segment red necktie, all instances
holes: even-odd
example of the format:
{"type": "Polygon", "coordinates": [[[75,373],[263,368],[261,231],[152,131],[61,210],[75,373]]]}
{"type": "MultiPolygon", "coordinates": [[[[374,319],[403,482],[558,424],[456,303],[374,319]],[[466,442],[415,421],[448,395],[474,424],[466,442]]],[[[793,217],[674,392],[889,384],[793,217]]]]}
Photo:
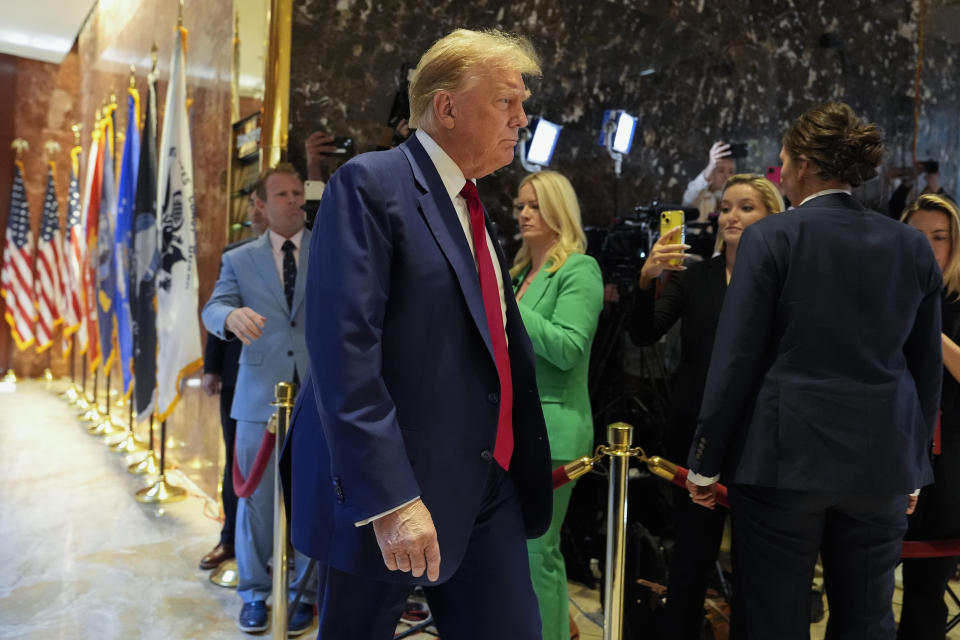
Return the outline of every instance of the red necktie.
{"type": "Polygon", "coordinates": [[[495,362],[500,384],[499,409],[496,440],[494,450],[494,459],[504,470],[508,469],[514,446],[512,423],[512,381],[509,356],[502,315],[500,290],[487,242],[484,211],[475,184],[468,180],[460,193],[468,205],[480,285],[487,324],[492,343],[495,362]]]}

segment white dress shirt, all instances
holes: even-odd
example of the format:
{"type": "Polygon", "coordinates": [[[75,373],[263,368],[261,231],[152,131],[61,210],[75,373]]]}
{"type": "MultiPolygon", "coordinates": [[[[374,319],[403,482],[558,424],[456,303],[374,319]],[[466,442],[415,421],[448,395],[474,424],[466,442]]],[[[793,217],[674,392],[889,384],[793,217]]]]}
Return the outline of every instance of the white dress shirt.
{"type": "Polygon", "coordinates": [[[299,268],[299,257],[300,249],[303,233],[302,229],[288,239],[270,230],[266,231],[272,252],[274,261],[281,286],[283,286],[283,267],[284,253],[282,248],[285,241],[289,239],[295,246],[293,253],[296,264],[299,268]]]}
{"type": "MultiPolygon", "coordinates": [[[[457,214],[467,242],[476,263],[476,251],[474,244],[468,206],[460,192],[467,181],[461,169],[437,143],[422,129],[418,129],[415,134],[437,170],[457,214]]],[[[497,280],[504,330],[506,325],[506,305],[502,273],[491,235],[485,232],[487,246],[493,265],[497,280]]],[[[365,525],[414,502],[421,497],[417,496],[413,499],[384,512],[354,523],[357,527],[365,525]]]]}

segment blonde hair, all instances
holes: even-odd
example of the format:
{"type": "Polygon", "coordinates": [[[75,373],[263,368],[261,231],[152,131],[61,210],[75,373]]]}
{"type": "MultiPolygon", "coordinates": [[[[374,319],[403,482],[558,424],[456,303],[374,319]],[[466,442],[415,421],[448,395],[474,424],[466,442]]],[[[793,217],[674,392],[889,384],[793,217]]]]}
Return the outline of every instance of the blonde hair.
{"type": "MultiPolygon", "coordinates": [[[[558,239],[548,252],[546,258],[547,272],[555,272],[564,264],[569,255],[576,253],[583,254],[586,250],[587,243],[585,234],[582,228],[580,210],[575,191],[568,179],[561,174],[554,171],[542,171],[529,175],[521,181],[517,190],[528,184],[535,190],[541,216],[547,227],[558,234],[558,239]]],[[[517,254],[510,270],[510,276],[515,277],[532,263],[529,248],[524,241],[517,254]]]]}
{"type": "Polygon", "coordinates": [[[901,222],[908,223],[913,214],[921,210],[942,212],[948,217],[951,246],[950,254],[946,266],[943,270],[943,283],[948,293],[955,297],[960,297],[960,246],[960,213],[956,204],[947,198],[933,194],[923,194],[904,211],[901,217],[901,222]]]}
{"type": "MultiPolygon", "coordinates": [[[[758,194],[760,201],[766,209],[769,215],[784,211],[785,204],[777,186],[769,180],[759,174],[745,173],[732,175],[724,184],[723,191],[724,195],[730,187],[737,185],[746,185],[752,188],[758,194]]],[[[721,235],[718,231],[714,251],[719,252],[723,251],[725,245],[721,235]]]]}
{"type": "Polygon", "coordinates": [[[494,68],[520,72],[522,74],[539,76],[541,72],[539,60],[530,42],[524,37],[495,30],[477,31],[457,29],[432,45],[422,56],[414,72],[409,88],[410,116],[408,125],[412,128],[430,128],[434,123],[432,104],[434,96],[441,91],[454,92],[462,90],[479,75],[478,68],[492,65],[494,68]]]}

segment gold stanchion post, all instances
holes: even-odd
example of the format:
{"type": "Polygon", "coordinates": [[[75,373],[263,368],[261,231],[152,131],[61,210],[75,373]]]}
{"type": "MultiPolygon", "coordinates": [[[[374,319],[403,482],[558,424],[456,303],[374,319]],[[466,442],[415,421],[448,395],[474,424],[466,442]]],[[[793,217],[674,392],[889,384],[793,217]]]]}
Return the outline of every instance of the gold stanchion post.
{"type": "Polygon", "coordinates": [[[274,487],[273,580],[272,591],[273,595],[272,636],[274,640],[286,640],[288,625],[288,565],[287,554],[288,532],[280,472],[280,460],[279,451],[285,438],[294,402],[295,389],[293,383],[281,382],[275,386],[275,400],[273,404],[277,409],[274,475],[274,487]]]}
{"type": "Polygon", "coordinates": [[[624,590],[625,584],[625,560],[627,505],[627,481],[630,457],[636,453],[630,449],[633,427],[627,423],[617,422],[607,427],[609,446],[604,452],[611,457],[609,477],[608,512],[605,583],[604,588],[604,640],[618,640],[622,639],[624,590]]]}

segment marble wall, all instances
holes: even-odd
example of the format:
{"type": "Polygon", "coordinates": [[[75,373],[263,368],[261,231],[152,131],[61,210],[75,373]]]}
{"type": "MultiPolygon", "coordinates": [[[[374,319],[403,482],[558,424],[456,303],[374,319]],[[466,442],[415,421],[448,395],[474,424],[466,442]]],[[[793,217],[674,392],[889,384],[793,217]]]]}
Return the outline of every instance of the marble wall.
{"type": "MultiPolygon", "coordinates": [[[[58,159],[58,191],[64,215],[69,166],[68,150],[74,145],[70,126],[77,121],[84,126],[83,148],[88,149],[95,111],[114,93],[121,105],[117,113],[117,131],[126,129],[126,96],[131,64],[135,66],[136,85],[142,96],[146,96],[146,76],[151,65],[151,44],[157,42],[159,70],[158,102],[160,130],[179,3],[162,0],[132,0],[121,2],[101,1],[90,14],[71,51],[60,65],[0,56],[0,82],[16,90],[10,113],[0,112],[0,120],[13,122],[11,136],[28,138],[32,149],[23,157],[27,175],[27,191],[36,234],[39,226],[45,179],[43,144],[48,139],[57,139],[63,150],[58,159]],[[12,66],[10,80],[5,71],[12,66]]],[[[198,258],[201,306],[210,295],[218,273],[220,252],[226,241],[226,178],[230,125],[231,44],[233,33],[233,0],[211,0],[185,3],[183,22],[189,32],[186,70],[188,96],[192,100],[190,112],[196,190],[198,258]]],[[[220,450],[219,408],[217,398],[207,399],[197,387],[187,387],[184,400],[168,422],[170,459],[183,468],[206,493],[216,496],[220,450]]],[[[12,365],[19,376],[37,376],[46,364],[46,357],[32,350],[12,354],[12,365]]],[[[0,342],[0,364],[6,363],[10,339],[3,330],[5,342],[0,342]]],[[[56,357],[52,359],[54,374],[63,375],[68,366],[56,357]]],[[[6,222],[9,186],[4,189],[0,222],[6,222]]],[[[119,387],[119,368],[112,375],[112,388],[119,387]]],[[[100,378],[101,401],[105,382],[100,378]]]]}
{"type": "MultiPolygon", "coordinates": [[[[317,127],[353,137],[359,150],[374,148],[388,115],[402,63],[414,63],[433,41],[456,27],[505,29],[528,35],[543,59],[543,78],[528,83],[533,93],[526,110],[564,125],[553,167],[569,175],[578,191],[586,223],[602,224],[615,212],[656,200],[678,203],[687,181],[704,167],[711,142],[720,139],[748,142],[750,157],[740,162],[739,170],[761,170],[776,163],[780,137],[790,121],[815,102],[840,98],[887,130],[891,164],[903,165],[910,160],[913,132],[913,88],[917,46],[917,9],[911,1],[869,0],[770,3],[753,0],[713,3],[702,0],[620,0],[587,4],[576,0],[485,0],[471,3],[439,2],[428,8],[414,0],[386,4],[360,0],[295,0],[291,94],[291,159],[302,164],[304,136],[317,127]],[[638,136],[617,183],[610,158],[595,144],[605,108],[625,108],[640,118],[638,136]]],[[[940,159],[946,190],[956,193],[960,114],[955,45],[930,35],[926,40],[918,157],[940,159]]],[[[493,216],[509,225],[509,202],[523,171],[518,161],[479,185],[493,216]]],[[[937,21],[936,3],[932,3],[927,24],[937,21]]]]}

